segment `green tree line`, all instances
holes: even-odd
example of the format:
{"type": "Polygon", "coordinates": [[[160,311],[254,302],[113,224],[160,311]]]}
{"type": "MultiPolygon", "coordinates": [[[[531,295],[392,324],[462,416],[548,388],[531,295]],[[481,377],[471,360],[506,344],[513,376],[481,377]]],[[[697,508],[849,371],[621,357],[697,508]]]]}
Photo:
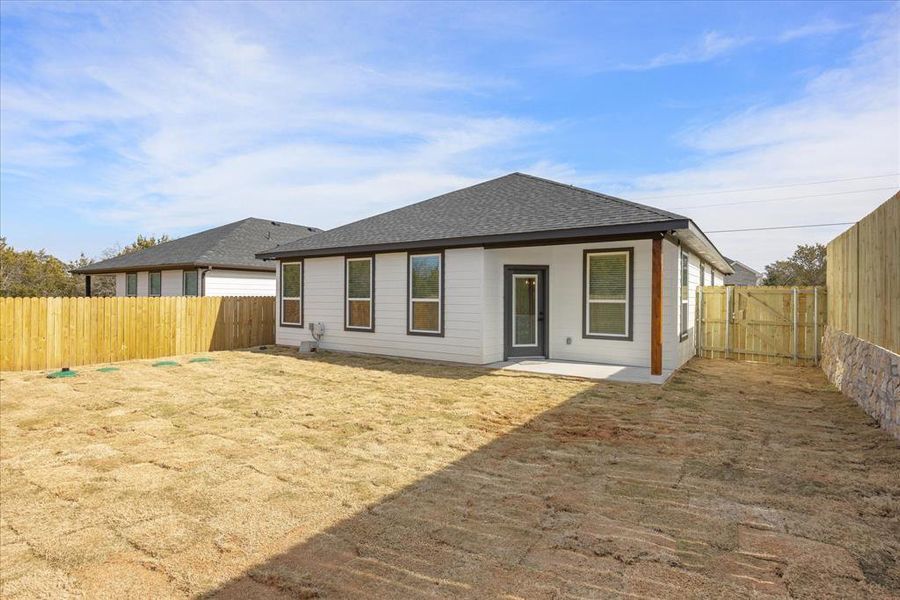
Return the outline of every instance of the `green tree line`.
{"type": "MultiPolygon", "coordinates": [[[[90,258],[83,253],[74,261],[66,262],[50,254],[44,250],[17,250],[7,243],[5,237],[0,237],[0,296],[9,297],[36,297],[85,296],[85,276],[70,274],[71,270],[85,266],[94,262],[142,250],[170,240],[168,234],[159,237],[138,235],[135,241],[125,246],[116,246],[106,249],[99,258],[90,258]]],[[[115,296],[115,279],[113,275],[93,275],[92,280],[92,296],[115,296]]]]}

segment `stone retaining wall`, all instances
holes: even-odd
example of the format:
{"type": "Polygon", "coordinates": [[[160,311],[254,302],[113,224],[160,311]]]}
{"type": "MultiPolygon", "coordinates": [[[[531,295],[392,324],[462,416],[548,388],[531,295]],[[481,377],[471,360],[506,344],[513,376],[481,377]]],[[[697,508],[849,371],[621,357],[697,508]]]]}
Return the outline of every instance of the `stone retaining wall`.
{"type": "Polygon", "coordinates": [[[900,355],[828,326],[823,341],[822,368],[829,380],[847,396],[855,401],[884,428],[895,437],[900,439],[900,355]]]}

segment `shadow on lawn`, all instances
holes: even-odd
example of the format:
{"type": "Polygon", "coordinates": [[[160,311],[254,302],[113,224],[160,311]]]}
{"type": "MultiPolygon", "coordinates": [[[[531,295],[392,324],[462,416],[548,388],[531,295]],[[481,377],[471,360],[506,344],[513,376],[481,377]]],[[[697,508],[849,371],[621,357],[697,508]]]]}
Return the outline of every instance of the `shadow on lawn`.
{"type": "MultiPolygon", "coordinates": [[[[649,597],[670,596],[685,592],[721,596],[736,591],[700,574],[706,567],[705,545],[734,534],[733,525],[712,520],[699,525],[679,508],[689,497],[676,483],[685,449],[659,437],[673,429],[668,421],[652,418],[658,403],[655,389],[619,396],[627,411],[614,409],[596,387],[574,397],[460,459],[261,564],[203,597],[209,599],[350,597],[369,598],[444,597],[491,597],[509,594],[525,598],[630,594],[649,597]],[[690,544],[668,535],[687,527],[690,544]]],[[[324,360],[343,360],[333,354],[324,360]]]]}
{"type": "Polygon", "coordinates": [[[430,360],[422,360],[366,354],[322,350],[314,353],[300,353],[294,348],[279,346],[269,346],[265,350],[249,349],[253,353],[286,357],[302,361],[326,363],[332,365],[353,368],[385,371],[396,375],[430,377],[444,379],[473,379],[489,375],[498,371],[480,366],[430,360]]]}
{"type": "MultiPolygon", "coordinates": [[[[863,526],[878,532],[886,519],[856,520],[846,514],[847,503],[858,502],[849,484],[812,492],[807,485],[823,465],[779,460],[785,452],[807,452],[809,448],[789,449],[795,433],[805,431],[820,455],[832,448],[830,469],[841,469],[846,454],[833,449],[834,430],[807,424],[807,408],[770,401],[765,392],[757,398],[703,400],[684,388],[703,389],[703,372],[678,374],[663,396],[652,386],[624,386],[611,394],[615,384],[602,384],[575,396],[448,465],[258,565],[203,596],[208,599],[352,597],[360,598],[487,597],[555,598],[560,597],[749,597],[757,593],[870,597],[872,574],[862,575],[855,557],[879,552],[883,534],[865,536],[863,526]],[[789,515],[802,530],[826,532],[842,521],[847,542],[837,545],[785,532],[782,515],[789,515]],[[831,496],[840,490],[845,497],[834,506],[831,496]],[[736,417],[749,428],[732,428],[736,417]],[[778,424],[796,422],[794,431],[778,424]]],[[[839,416],[847,403],[837,395],[821,409],[848,431],[844,446],[851,455],[874,439],[884,445],[886,436],[871,432],[863,415],[839,416]]],[[[418,375],[420,365],[386,360],[383,369],[418,375]]],[[[351,365],[357,357],[325,353],[312,359],[351,365]]],[[[889,567],[881,574],[890,584],[889,567]]]]}

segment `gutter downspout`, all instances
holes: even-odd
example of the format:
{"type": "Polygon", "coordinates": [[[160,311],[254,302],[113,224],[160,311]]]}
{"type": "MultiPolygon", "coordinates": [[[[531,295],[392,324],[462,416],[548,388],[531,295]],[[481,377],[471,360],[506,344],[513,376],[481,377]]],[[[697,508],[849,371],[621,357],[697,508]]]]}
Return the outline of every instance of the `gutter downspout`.
{"type": "Polygon", "coordinates": [[[200,297],[206,297],[205,281],[205,277],[207,272],[212,270],[212,267],[205,267],[200,269],[200,297]]]}

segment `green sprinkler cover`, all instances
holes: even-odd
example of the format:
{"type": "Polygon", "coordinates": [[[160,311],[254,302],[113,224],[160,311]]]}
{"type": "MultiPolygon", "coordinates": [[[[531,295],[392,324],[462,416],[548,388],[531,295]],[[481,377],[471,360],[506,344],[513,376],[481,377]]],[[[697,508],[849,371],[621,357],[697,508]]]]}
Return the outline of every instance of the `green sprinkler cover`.
{"type": "Polygon", "coordinates": [[[155,367],[176,366],[178,366],[178,363],[174,361],[158,361],[151,366],[155,367]]]}
{"type": "Polygon", "coordinates": [[[200,363],[213,362],[214,360],[213,358],[205,357],[197,357],[189,360],[190,363],[200,363]]]}
{"type": "Polygon", "coordinates": [[[65,378],[74,377],[77,375],[77,371],[67,370],[61,370],[56,372],[53,372],[47,375],[47,378],[65,378]]]}
{"type": "Polygon", "coordinates": [[[98,372],[105,372],[103,373],[110,372],[114,372],[119,371],[119,368],[115,367],[105,367],[97,369],[98,372]]]}

